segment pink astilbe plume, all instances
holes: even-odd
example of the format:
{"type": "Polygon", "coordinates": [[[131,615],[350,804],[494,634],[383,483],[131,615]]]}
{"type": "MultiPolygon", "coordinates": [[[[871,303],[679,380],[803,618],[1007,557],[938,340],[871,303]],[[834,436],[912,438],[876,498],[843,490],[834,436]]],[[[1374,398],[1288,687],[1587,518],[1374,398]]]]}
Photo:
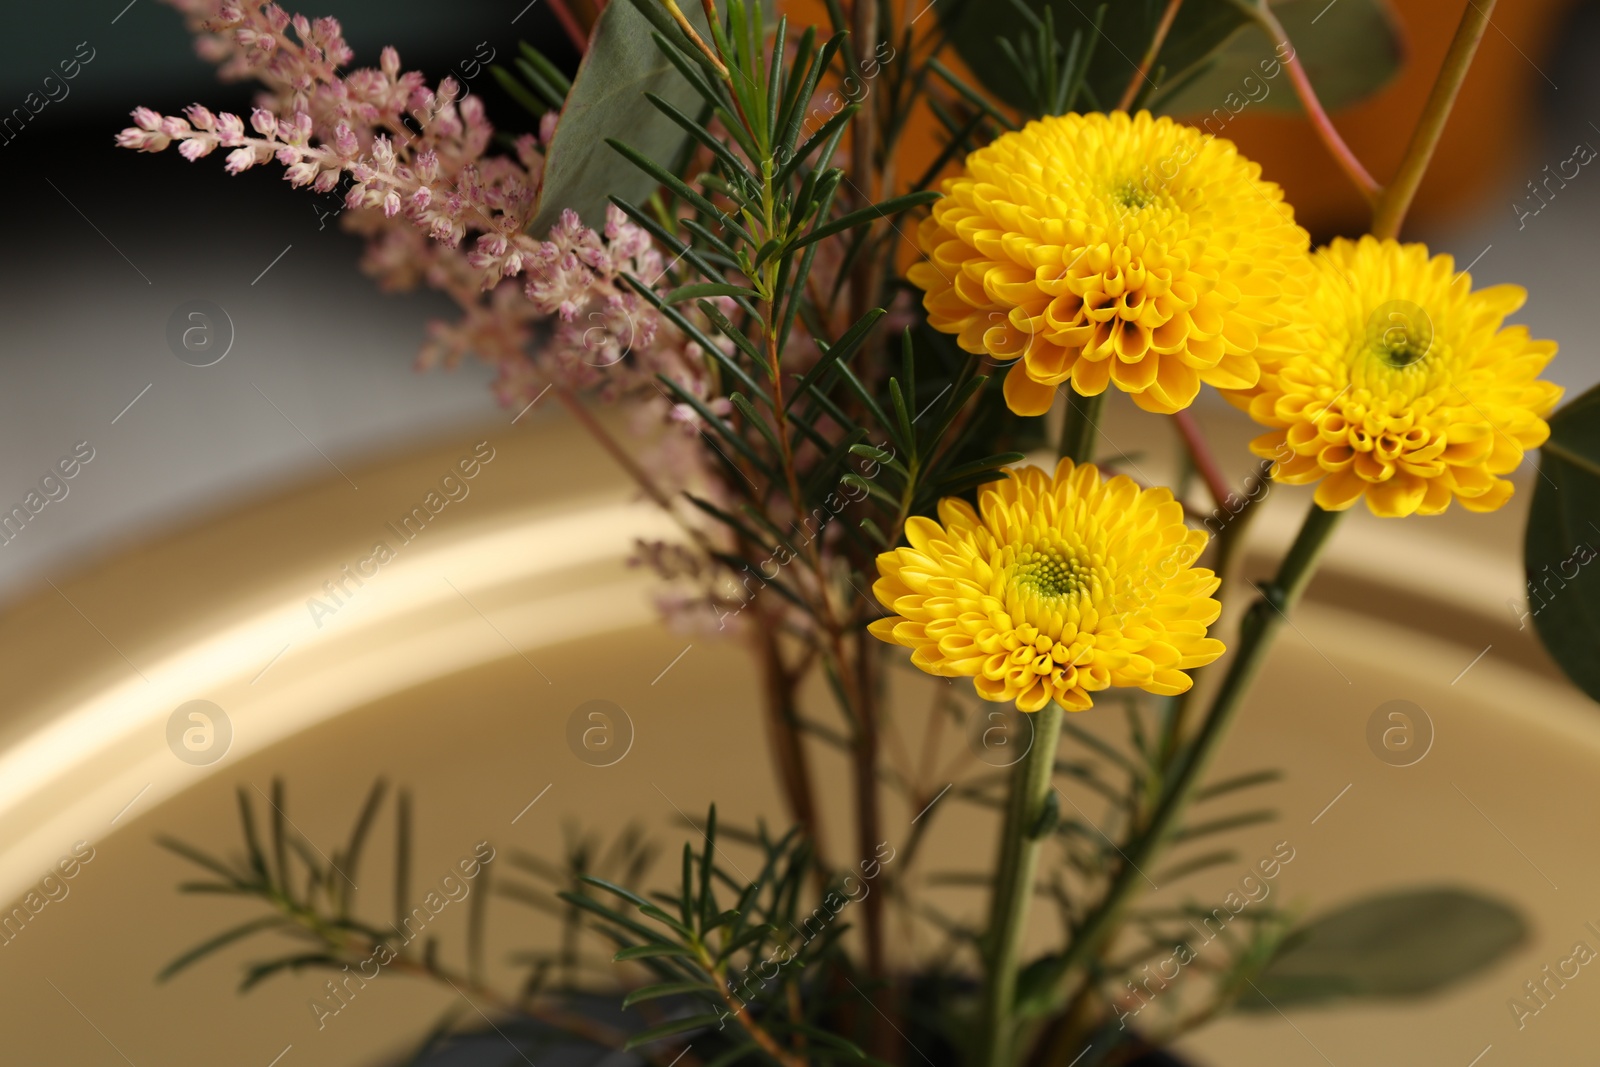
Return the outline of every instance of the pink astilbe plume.
{"type": "MultiPolygon", "coordinates": [[[[290,185],[326,194],[343,187],[342,225],[368,240],[362,267],[386,289],[410,289],[421,282],[451,295],[463,312],[457,322],[432,322],[418,360],[421,366],[453,366],[471,353],[497,367],[496,393],[503,405],[527,405],[548,387],[596,391],[606,400],[634,400],[636,429],[643,434],[665,419],[693,435],[699,420],[690,407],[665,400],[655,376],[665,374],[702,399],[710,392],[704,354],[623,281],[625,273],[654,284],[664,277],[662,258],[647,233],[610,207],[602,233],[587,227],[569,210],[542,240],[524,232],[537,207],[545,150],[554,132],[555,114],[546,114],[538,132],[517,138],[513,155],[487,155],[493,132],[481,102],[448,77],[431,89],[420,72],[401,70],[397,51],[385,47],[378,67],[340,71],[354,58],[336,19],[294,16],[263,0],[168,0],[185,14],[201,55],[216,64],[225,80],[255,79],[265,89],[248,119],[192,105],[180,116],[164,116],[142,106],[131,112],[135,123],[117,135],[118,146],[154,153],[173,145],[191,162],[224,149],[226,170],[233,174],[276,161],[290,185]]],[[[672,462],[653,465],[669,489],[704,480],[698,464],[684,464],[697,450],[666,446],[672,462]]]]}

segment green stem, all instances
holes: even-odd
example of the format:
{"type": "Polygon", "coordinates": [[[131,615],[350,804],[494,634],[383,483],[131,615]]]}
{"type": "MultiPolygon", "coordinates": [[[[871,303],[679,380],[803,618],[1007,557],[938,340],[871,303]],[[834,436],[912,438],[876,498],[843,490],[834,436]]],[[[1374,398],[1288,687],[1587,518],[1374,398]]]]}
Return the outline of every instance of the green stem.
{"type": "MultiPolygon", "coordinates": [[[[1028,751],[1013,771],[996,869],[994,893],[986,941],[988,978],[984,998],[984,1062],[987,1067],[1011,1067],[1014,1061],[1016,990],[1022,941],[1033,896],[1033,883],[1042,841],[1041,820],[1049,802],[1063,710],[1053,702],[1032,715],[1033,737],[1028,751]]],[[[1103,395],[1083,398],[1069,386],[1065,390],[1068,405],[1060,439],[1061,455],[1080,463],[1091,461],[1103,395]]]]}
{"type": "Polygon", "coordinates": [[[1371,233],[1380,238],[1396,238],[1447,122],[1458,93],[1488,25],[1496,0],[1467,0],[1466,7],[1424,108],[1410,139],[1398,173],[1376,202],[1371,233]]]}
{"type": "MultiPolygon", "coordinates": [[[[1213,569],[1219,580],[1218,596],[1225,600],[1232,594],[1234,573],[1239,562],[1250,526],[1261,507],[1260,501],[1248,495],[1238,513],[1232,513],[1215,537],[1217,548],[1213,569]]],[[[1195,690],[1191,688],[1173,699],[1164,728],[1159,754],[1160,765],[1165,772],[1176,756],[1186,734],[1189,714],[1195,702],[1195,690]]],[[[1264,479],[1268,476],[1264,469],[1258,469],[1255,478],[1264,479]]],[[[1212,512],[1229,514],[1225,504],[1212,512]]]]}
{"type": "Polygon", "coordinates": [[[1100,415],[1106,393],[1086,397],[1079,394],[1069,385],[1065,389],[1067,409],[1060,436],[1058,453],[1062,457],[1070,457],[1078,463],[1092,462],[1100,415]]]}
{"type": "Polygon", "coordinates": [[[1343,513],[1327,511],[1313,504],[1290,550],[1281,563],[1276,577],[1241,620],[1240,639],[1223,681],[1194,740],[1181,757],[1145,830],[1125,849],[1125,861],[1099,905],[1085,918],[1064,955],[1061,970],[1064,978],[1080,967],[1113,930],[1144,876],[1141,871],[1150,864],[1175,831],[1211,760],[1231,725],[1251,685],[1264,664],[1274,639],[1308,585],[1343,513]]]}
{"type": "Polygon", "coordinates": [[[984,1003],[985,1043],[983,1051],[985,1067],[1010,1067],[1014,1062],[1015,1021],[1014,1012],[1022,942],[1033,893],[1033,886],[1043,834],[1039,832],[1050,793],[1063,711],[1054,701],[1030,717],[1033,733],[1031,746],[1013,773],[1002,839],[988,936],[989,974],[984,1003]]]}

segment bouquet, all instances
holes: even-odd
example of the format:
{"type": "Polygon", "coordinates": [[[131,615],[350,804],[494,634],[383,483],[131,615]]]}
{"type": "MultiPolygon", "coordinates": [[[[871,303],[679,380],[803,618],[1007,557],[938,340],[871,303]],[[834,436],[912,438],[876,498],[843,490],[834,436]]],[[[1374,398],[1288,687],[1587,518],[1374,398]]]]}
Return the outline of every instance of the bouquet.
{"type": "MultiPolygon", "coordinates": [[[[1212,817],[1206,807],[1276,781],[1273,770],[1216,781],[1207,769],[1345,513],[1358,506],[1389,519],[1502,508],[1528,449],[1547,449],[1528,563],[1562,560],[1596,499],[1600,444],[1581,424],[1592,395],[1551,417],[1562,390],[1539,377],[1556,346],[1505,322],[1526,297],[1518,286],[1478,287],[1453,261],[1399,235],[1495,3],[1470,0],[1397,174],[1380,184],[1341,139],[1279,14],[1307,5],[1249,0],[1166,0],[1084,10],[1031,0],[830,0],[807,16],[748,0],[547,0],[584,58],[572,76],[528,44],[494,78],[527,113],[496,118],[449,77],[433,86],[386,48],[376,68],[356,68],[337,21],[293,16],[264,0],[174,0],[223,74],[262,85],[251,115],[137,110],[119,145],[197,160],[221,151],[230,174],[274,164],[368,242],[364,265],[384,286],[439,288],[459,304],[460,319],[431,326],[419,363],[491,362],[501,401],[524,412],[549,392],[682,531],[676,540],[640,544],[673,621],[745,643],[755,659],[787,827],[695,821],[672,878],[655,873],[653,835],[577,836],[564,857],[516,856],[499,893],[561,920],[560,945],[521,953],[523,981],[502,989],[486,978],[487,893],[475,893],[462,956],[408,938],[407,795],[395,801],[401,860],[392,923],[354,897],[352,876],[388,793],[375,785],[344,848],[323,856],[287,828],[279,785],[265,838],[242,790],[243,861],[167,841],[208,875],[186,889],[259,898],[265,914],[176,958],[167,977],[237,939],[269,931],[292,946],[249,967],[244,986],[299,970],[332,971],[311,1007],[319,1026],[350,987],[389,972],[450,984],[519,1055],[556,1045],[620,1050],[661,1065],[852,1061],[1083,1066],[1131,1063],[1225,1013],[1433,991],[1490,965],[1524,936],[1515,910],[1466,889],[1386,893],[1308,918],[1258,894],[1295,856],[1288,841],[1254,861],[1211,846],[1211,837],[1272,818],[1259,807],[1212,817]],[[1372,205],[1369,232],[1315,247],[1279,187],[1216,130],[1281,73],[1337,165],[1372,205]],[[951,804],[996,810],[979,920],[943,909],[912,872],[951,804]],[[926,694],[929,730],[966,729],[993,759],[944,778],[887,751],[888,692],[926,694]],[[1178,430],[1184,478],[1155,486],[1101,430],[1101,403],[1114,391],[1178,430]],[[1267,485],[1311,486],[1301,530],[1269,579],[1243,583],[1238,552],[1267,485]],[[1259,424],[1260,479],[1232,486],[1190,408],[1207,385],[1259,424]],[[1145,891],[1218,866],[1245,872],[1223,906],[1150,907],[1145,891]],[[818,746],[846,754],[853,826],[827,825],[818,801],[818,746]],[[1037,907],[1058,912],[1061,933],[1047,945],[1024,935],[1037,907]],[[935,952],[890,950],[909,928],[936,934],[935,952]],[[1065,780],[1107,801],[1100,817],[1065,799],[1065,780]],[[1127,723],[1122,744],[1080,724],[1110,714],[1127,723]],[[1227,599],[1246,603],[1235,634],[1218,626],[1227,599]],[[918,814],[890,834],[885,797],[918,814]],[[1218,96],[1224,105],[1190,122],[1172,116],[1218,96]],[[1379,961],[1410,953],[1413,965],[1397,978],[1379,961]]],[[[1550,651],[1591,695],[1600,691],[1583,597],[1545,600],[1529,582],[1550,651]]],[[[1387,51],[1395,29],[1376,0],[1347,0],[1315,44],[1336,56],[1387,51]]],[[[474,1036],[452,1015],[422,1037],[418,1061],[474,1036]]],[[[1369,63],[1352,76],[1369,91],[1393,69],[1369,63]]],[[[460,873],[486,879],[491,846],[460,873]]]]}

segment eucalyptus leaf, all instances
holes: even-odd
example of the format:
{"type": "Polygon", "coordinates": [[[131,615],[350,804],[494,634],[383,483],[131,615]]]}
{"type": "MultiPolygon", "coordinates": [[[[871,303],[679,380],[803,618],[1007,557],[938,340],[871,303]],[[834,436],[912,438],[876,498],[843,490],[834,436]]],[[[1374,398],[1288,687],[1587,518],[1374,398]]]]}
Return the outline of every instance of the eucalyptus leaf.
{"type": "MultiPolygon", "coordinates": [[[[1025,108],[1030,97],[1023,77],[998,40],[1017,41],[1034,32],[1024,15],[1010,4],[991,0],[943,0],[934,6],[953,47],[974,77],[991,93],[1014,107],[1025,108]]],[[[1134,75],[1166,5],[1158,0],[1119,0],[1108,5],[1103,30],[1085,84],[1103,108],[1113,108],[1134,75]]],[[[1187,0],[1180,8],[1157,63],[1166,67],[1170,83],[1211,54],[1245,24],[1245,14],[1231,0],[1187,0]]],[[[1090,38],[1098,4],[1089,0],[1027,0],[1027,7],[1039,14],[1050,8],[1059,41],[1069,42],[1075,30],[1090,38]]]]}
{"type": "MultiPolygon", "coordinates": [[[[1385,0],[1342,0],[1330,6],[1326,0],[1289,0],[1272,6],[1294,46],[1321,103],[1330,111],[1357,103],[1386,85],[1398,71],[1406,55],[1395,16],[1385,0]]],[[[1162,113],[1212,118],[1216,124],[1247,110],[1298,113],[1303,110],[1274,45],[1260,29],[1247,25],[1240,28],[1210,56],[1203,70],[1170,96],[1159,98],[1162,113]]],[[[1167,85],[1177,86],[1180,78],[1168,76],[1167,85]]]]}
{"type": "MultiPolygon", "coordinates": [[[[648,104],[643,95],[649,91],[679,110],[691,114],[699,110],[700,96],[652,40],[653,25],[631,3],[623,0],[607,5],[596,22],[587,51],[577,72],[547,153],[539,205],[527,231],[538,238],[546,234],[564,209],[571,208],[590,227],[602,226],[609,197],[640,203],[655,189],[658,182],[607,146],[607,139],[619,139],[646,158],[667,166],[688,137],[670,117],[648,104]]],[[[685,5],[685,13],[703,36],[709,33],[697,5],[685,5]]]]}
{"type": "Polygon", "coordinates": [[[1525,627],[1530,619],[1543,644],[1569,678],[1592,698],[1600,701],[1600,660],[1594,653],[1600,646],[1600,568],[1589,566],[1600,548],[1600,387],[1595,387],[1562,408],[1549,420],[1551,435],[1542,450],[1525,540],[1525,564],[1529,586],[1521,623],[1525,627]]]}
{"type": "Polygon", "coordinates": [[[1476,975],[1522,945],[1528,936],[1528,925],[1520,913],[1507,904],[1459,888],[1427,888],[1390,892],[1364,898],[1308,923],[1292,932],[1236,1005],[1236,1010],[1266,1012],[1345,999],[1379,999],[1415,997],[1433,993],[1476,975]]]}
{"type": "MultiPolygon", "coordinates": [[[[1321,99],[1330,108],[1354,102],[1384,85],[1396,70],[1403,53],[1395,21],[1384,0],[1341,0],[1330,7],[1325,0],[1285,0],[1272,6],[1298,52],[1321,99]]],[[[1244,85],[1243,79],[1252,73],[1261,81],[1260,61],[1274,57],[1274,44],[1250,20],[1237,0],[1185,0],[1151,69],[1164,72],[1160,85],[1183,89],[1161,109],[1170,113],[1191,113],[1224,106],[1229,93],[1262,92],[1244,85]]],[[[943,0],[935,7],[953,47],[975,78],[991,93],[1013,107],[1026,108],[1029,97],[1024,78],[998,41],[1015,41],[1031,31],[1023,14],[1008,4],[985,0],[943,0]]],[[[1101,109],[1113,108],[1134,77],[1166,5],[1158,0],[1119,0],[1108,5],[1103,30],[1084,84],[1101,109]]],[[[1090,38],[1097,4],[1080,0],[1027,0],[1027,6],[1039,14],[1050,8],[1060,41],[1068,42],[1076,30],[1090,38]]],[[[1298,109],[1298,103],[1281,69],[1255,108],[1298,109]]],[[[1159,99],[1158,87],[1146,84],[1145,90],[1159,99]]]]}

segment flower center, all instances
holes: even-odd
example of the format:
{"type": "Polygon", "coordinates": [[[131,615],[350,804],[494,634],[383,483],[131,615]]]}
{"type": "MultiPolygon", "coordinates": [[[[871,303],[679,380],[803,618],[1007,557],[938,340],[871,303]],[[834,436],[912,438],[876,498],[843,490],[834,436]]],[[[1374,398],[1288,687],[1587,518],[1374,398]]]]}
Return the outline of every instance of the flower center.
{"type": "Polygon", "coordinates": [[[1082,562],[1068,550],[1061,546],[1036,547],[1028,545],[1019,555],[1013,574],[1013,581],[1022,588],[1029,589],[1044,598],[1074,598],[1089,591],[1092,578],[1090,565],[1082,562]]]}
{"type": "Polygon", "coordinates": [[[1433,348],[1434,330],[1431,319],[1421,307],[1409,301],[1395,300],[1386,303],[1377,308],[1366,322],[1366,347],[1380,362],[1394,369],[1403,369],[1423,360],[1433,348]]]}
{"type": "Polygon", "coordinates": [[[1139,210],[1151,204],[1156,198],[1156,193],[1146,184],[1138,182],[1130,178],[1124,180],[1114,187],[1112,195],[1116,203],[1127,210],[1139,210]]]}

